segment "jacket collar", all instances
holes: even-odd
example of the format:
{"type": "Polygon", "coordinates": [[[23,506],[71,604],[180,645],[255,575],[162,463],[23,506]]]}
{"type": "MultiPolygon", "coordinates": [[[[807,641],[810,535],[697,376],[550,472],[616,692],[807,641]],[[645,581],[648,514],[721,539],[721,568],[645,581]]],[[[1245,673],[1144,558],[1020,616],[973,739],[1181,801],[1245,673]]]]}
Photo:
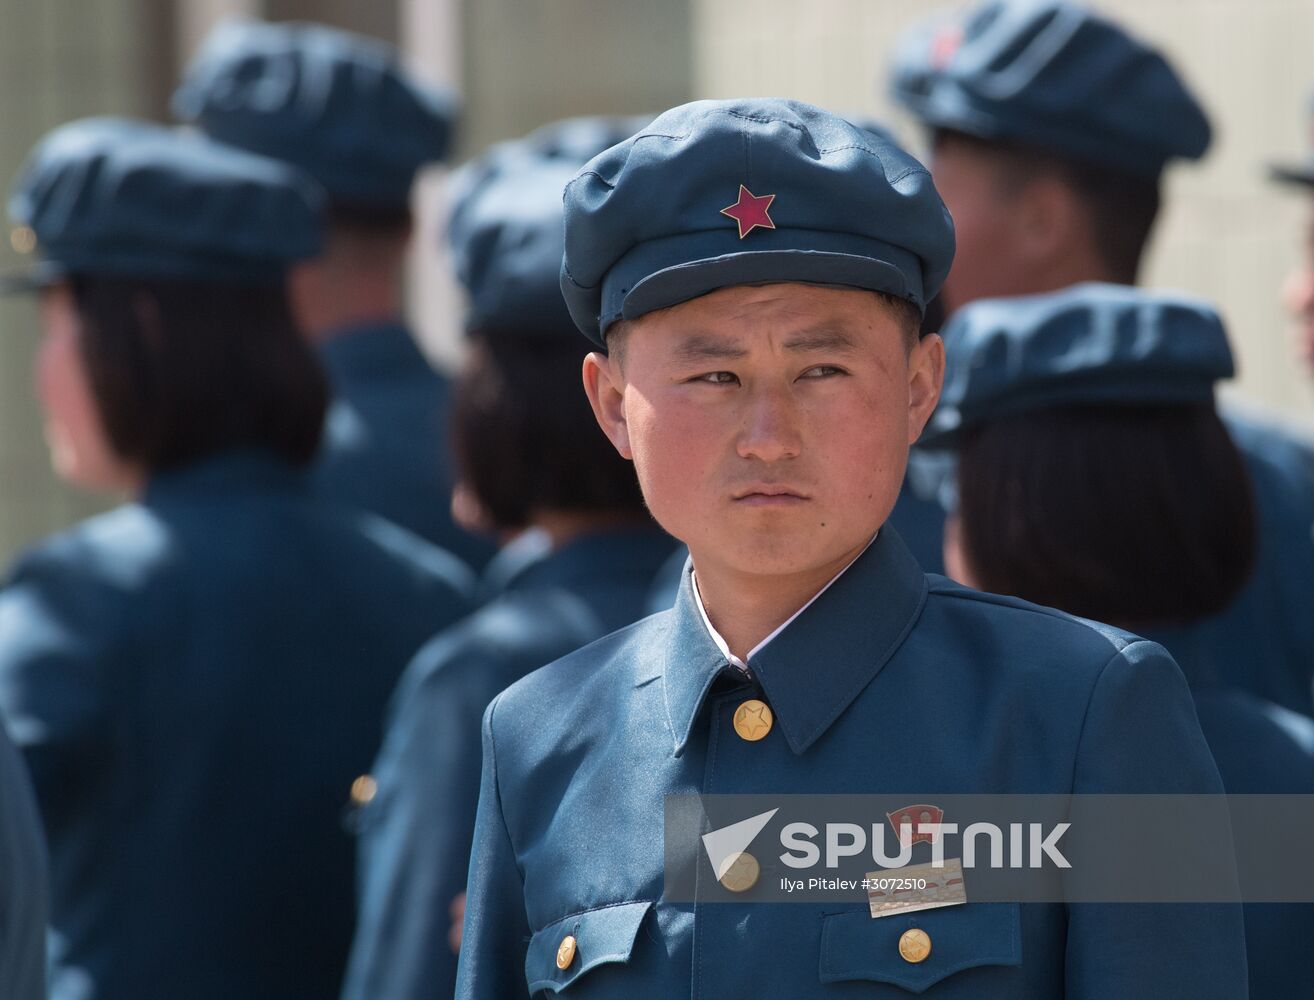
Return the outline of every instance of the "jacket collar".
{"type": "Polygon", "coordinates": [[[272,452],[259,449],[237,449],[216,454],[152,475],[146,485],[143,500],[147,504],[179,497],[211,497],[223,493],[258,491],[284,492],[301,490],[306,487],[306,472],[293,466],[272,452]]]}
{"type": "Polygon", "coordinates": [[[558,587],[570,589],[604,580],[619,582],[636,575],[647,581],[673,550],[672,538],[654,526],[643,525],[606,528],[581,534],[534,562],[529,562],[507,581],[507,589],[553,588],[558,587]]]}
{"type": "MultiPolygon", "coordinates": [[[[845,710],[899,648],[920,615],[927,593],[926,577],[895,531],[886,523],[876,540],[822,595],[749,662],[793,753],[803,754],[845,710]]],[[[670,619],[662,672],[666,708],[677,757],[687,744],[707,694],[719,673],[730,668],[700,618],[687,565],[670,619]]]]}
{"type": "Polygon", "coordinates": [[[335,387],[341,387],[361,378],[417,370],[427,370],[431,367],[406,327],[399,321],[381,321],[342,330],[317,342],[317,351],[335,387]]]}

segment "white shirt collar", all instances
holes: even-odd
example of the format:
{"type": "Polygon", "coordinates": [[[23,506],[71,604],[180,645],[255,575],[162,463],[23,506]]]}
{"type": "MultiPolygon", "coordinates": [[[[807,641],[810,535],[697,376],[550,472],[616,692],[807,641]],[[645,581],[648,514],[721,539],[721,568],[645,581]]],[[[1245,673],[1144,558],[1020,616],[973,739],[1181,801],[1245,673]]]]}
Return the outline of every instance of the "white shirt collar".
{"type": "MultiPolygon", "coordinates": [[[[747,658],[750,662],[772,641],[788,627],[840,578],[867,550],[879,534],[879,529],[865,547],[838,572],[811,598],[753,648],[748,654],[747,658]]],[[[751,676],[749,664],[731,652],[726,641],[710,622],[700,595],[695,571],[691,571],[692,587],[696,605],[707,631],[721,653],[732,665],[745,674],[751,676]]]]}

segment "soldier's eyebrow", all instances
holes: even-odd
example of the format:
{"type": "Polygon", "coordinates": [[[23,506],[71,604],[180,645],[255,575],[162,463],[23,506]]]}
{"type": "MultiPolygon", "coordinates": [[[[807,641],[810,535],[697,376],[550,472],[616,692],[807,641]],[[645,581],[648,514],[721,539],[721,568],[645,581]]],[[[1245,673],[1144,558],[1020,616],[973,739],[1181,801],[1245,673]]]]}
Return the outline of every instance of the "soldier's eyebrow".
{"type": "Polygon", "coordinates": [[[692,334],[684,339],[676,348],[674,352],[675,359],[682,362],[697,362],[720,359],[739,359],[747,356],[749,351],[735,341],[704,334],[692,334]]]}
{"type": "Polygon", "coordinates": [[[788,351],[796,352],[825,351],[843,353],[850,353],[856,348],[853,339],[841,330],[821,329],[797,334],[784,341],[783,348],[788,351]]]}
{"type": "MultiPolygon", "coordinates": [[[[721,359],[739,359],[747,356],[749,351],[736,341],[697,332],[688,336],[677,346],[674,353],[677,361],[693,363],[721,359]]],[[[782,349],[794,353],[825,351],[836,353],[852,353],[856,346],[852,338],[845,332],[833,329],[820,329],[795,334],[783,342],[782,349]]]]}

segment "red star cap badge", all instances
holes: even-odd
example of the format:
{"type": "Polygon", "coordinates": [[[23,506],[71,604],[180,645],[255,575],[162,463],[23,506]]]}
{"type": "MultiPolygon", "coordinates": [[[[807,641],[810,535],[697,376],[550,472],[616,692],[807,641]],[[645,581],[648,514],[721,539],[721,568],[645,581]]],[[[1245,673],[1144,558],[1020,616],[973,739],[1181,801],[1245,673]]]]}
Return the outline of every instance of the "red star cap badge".
{"type": "Polygon", "coordinates": [[[947,66],[963,41],[963,31],[960,25],[948,25],[938,30],[933,38],[930,55],[930,62],[933,69],[942,70],[947,66]]]}
{"type": "Polygon", "coordinates": [[[744,185],[740,184],[737,202],[722,209],[719,213],[734,219],[738,226],[738,235],[741,240],[755,228],[776,229],[775,224],[767,212],[775,197],[774,194],[759,197],[752,194],[744,185]]]}

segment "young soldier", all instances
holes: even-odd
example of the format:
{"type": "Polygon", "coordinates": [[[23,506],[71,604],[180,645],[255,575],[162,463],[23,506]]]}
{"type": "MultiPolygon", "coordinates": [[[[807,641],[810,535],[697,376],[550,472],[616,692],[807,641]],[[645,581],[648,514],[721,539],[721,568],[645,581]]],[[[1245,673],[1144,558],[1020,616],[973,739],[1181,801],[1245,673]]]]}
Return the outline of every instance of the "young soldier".
{"type": "MultiPolygon", "coordinates": [[[[1052,292],[1086,280],[1133,285],[1160,205],[1162,176],[1172,160],[1201,158],[1212,138],[1207,117],[1189,89],[1162,55],[1102,16],[1063,0],[989,0],[957,15],[938,17],[908,33],[894,61],[893,94],[932,134],[934,180],[955,220],[959,248],[943,294],[949,312],[975,299],[1052,292]]],[[[1314,453],[1309,443],[1254,417],[1225,408],[1224,419],[1244,456],[1256,495],[1259,544],[1254,572],[1234,602],[1208,624],[1230,683],[1299,712],[1314,714],[1314,619],[1303,611],[1314,579],[1314,542],[1309,531],[1314,500],[1314,453]]]]}
{"type": "Polygon", "coordinates": [[[0,719],[26,759],[49,842],[51,884],[50,995],[58,1000],[166,996],[199,999],[336,995],[353,930],[354,845],[340,823],[349,792],[378,749],[386,700],[407,662],[433,632],[468,612],[466,569],[459,561],[376,516],[339,508],[314,496],[304,479],[320,435],[328,394],[321,369],[291,318],[284,286],[287,269],[321,245],[320,196],[313,182],[284,164],[156,125],[90,118],[61,126],[38,143],[16,183],[9,212],[33,232],[40,258],[26,278],[41,289],[39,387],[53,463],[61,476],[85,488],[129,494],[129,502],[40,542],[14,562],[0,590],[0,719]]]}
{"type": "Polygon", "coordinates": [[[865,906],[676,903],[663,894],[663,802],[672,793],[858,793],[911,788],[993,792],[1218,792],[1221,788],[1179,670],[1162,648],[1120,631],[926,577],[885,521],[901,484],[907,455],[938,399],[945,355],[938,336],[917,337],[922,312],[952,263],[953,227],[925,169],[897,148],[829,113],[794,101],[702,101],[668,111],[637,135],[597,157],[568,185],[562,287],[575,321],[600,349],[585,360],[584,383],[599,423],[619,453],[633,460],[650,511],[692,554],[674,608],[615,633],[525,678],[494,699],[484,718],[484,763],[457,996],[502,999],[564,989],[595,997],[821,997],[887,983],[938,997],[1236,997],[1246,990],[1240,907],[974,904],[874,920],[865,906]]]}
{"type": "Polygon", "coordinates": [[[418,170],[449,155],[455,112],[453,101],[405,72],[393,50],[378,41],[313,24],[270,24],[233,20],[216,29],[201,48],[174,97],[174,111],[220,141],[296,165],[319,181],[329,195],[326,241],[320,256],[293,269],[288,286],[298,320],[328,369],[335,397],[316,471],[316,487],[328,498],[378,513],[479,566],[490,556],[492,547],[452,523],[447,441],[448,380],[430,367],[403,321],[402,269],[412,230],[411,191],[418,170]]]}

